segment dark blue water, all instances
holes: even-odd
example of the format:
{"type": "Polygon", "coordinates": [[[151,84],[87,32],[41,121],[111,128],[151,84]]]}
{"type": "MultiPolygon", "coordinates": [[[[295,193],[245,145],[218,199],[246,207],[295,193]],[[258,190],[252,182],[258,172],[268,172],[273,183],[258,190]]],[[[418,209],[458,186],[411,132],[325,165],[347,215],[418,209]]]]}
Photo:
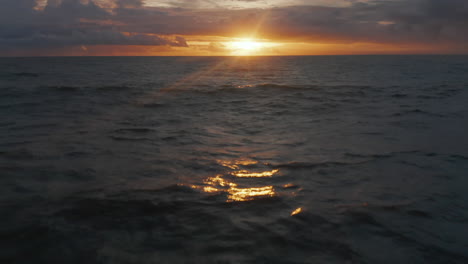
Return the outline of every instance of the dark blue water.
{"type": "Polygon", "coordinates": [[[161,57],[107,58],[0,58],[0,262],[5,263],[468,263],[468,56],[326,56],[316,57],[165,58],[161,57]]]}

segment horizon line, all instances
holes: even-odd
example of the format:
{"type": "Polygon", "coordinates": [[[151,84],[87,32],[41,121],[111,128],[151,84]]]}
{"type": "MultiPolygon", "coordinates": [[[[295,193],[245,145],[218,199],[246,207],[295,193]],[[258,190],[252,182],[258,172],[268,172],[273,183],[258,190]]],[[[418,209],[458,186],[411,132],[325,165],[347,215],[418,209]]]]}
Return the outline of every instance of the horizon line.
{"type": "Polygon", "coordinates": [[[377,54],[327,54],[305,55],[41,55],[19,56],[4,56],[0,55],[0,58],[57,58],[64,57],[62,58],[94,57],[321,57],[344,56],[468,56],[468,53],[419,53],[397,54],[392,54],[384,53],[380,54],[376,53],[377,54]]]}

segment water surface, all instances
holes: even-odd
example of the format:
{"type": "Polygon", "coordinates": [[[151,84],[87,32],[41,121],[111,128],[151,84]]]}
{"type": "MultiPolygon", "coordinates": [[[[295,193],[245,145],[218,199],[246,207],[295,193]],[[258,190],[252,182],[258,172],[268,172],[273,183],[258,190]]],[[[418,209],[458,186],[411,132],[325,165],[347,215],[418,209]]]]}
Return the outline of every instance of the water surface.
{"type": "Polygon", "coordinates": [[[468,56],[326,56],[322,57],[218,57],[40,58],[0,58],[0,244],[0,261],[7,263],[468,263],[468,195],[465,189],[468,183],[468,56]]]}

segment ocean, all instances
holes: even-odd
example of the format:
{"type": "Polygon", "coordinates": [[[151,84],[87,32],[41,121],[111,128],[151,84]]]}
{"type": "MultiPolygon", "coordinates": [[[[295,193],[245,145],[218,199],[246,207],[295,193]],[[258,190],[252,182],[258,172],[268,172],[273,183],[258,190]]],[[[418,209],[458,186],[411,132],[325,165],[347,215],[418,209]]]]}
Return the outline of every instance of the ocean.
{"type": "Polygon", "coordinates": [[[468,263],[468,56],[321,56],[299,57],[92,57],[0,58],[0,263],[360,263],[468,263]]]}

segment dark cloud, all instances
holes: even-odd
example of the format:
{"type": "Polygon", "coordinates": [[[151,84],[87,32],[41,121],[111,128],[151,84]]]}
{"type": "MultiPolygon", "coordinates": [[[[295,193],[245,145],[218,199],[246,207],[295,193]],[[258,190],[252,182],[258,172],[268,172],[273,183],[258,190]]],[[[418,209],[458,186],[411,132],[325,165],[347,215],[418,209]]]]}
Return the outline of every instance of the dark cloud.
{"type": "MultiPolygon", "coordinates": [[[[347,7],[300,6],[277,8],[268,11],[267,17],[263,20],[260,33],[267,37],[301,39],[306,40],[332,42],[362,42],[385,43],[451,43],[466,44],[468,36],[465,32],[468,27],[468,1],[462,0],[415,0],[411,1],[376,1],[368,3],[359,2],[347,7]]],[[[261,21],[261,11],[251,14],[246,14],[241,18],[236,19],[238,24],[250,25],[256,20],[261,21]]]]}
{"type": "MultiPolygon", "coordinates": [[[[188,46],[184,38],[180,37],[171,38],[160,36],[156,34],[127,31],[122,31],[119,27],[119,15],[98,5],[92,1],[85,3],[78,0],[59,0],[49,1],[43,10],[37,11],[33,9],[37,3],[33,0],[17,0],[3,5],[0,14],[0,46],[4,53],[15,49],[40,48],[49,47],[54,48],[67,46],[96,45],[164,45],[182,47],[188,46]]],[[[130,13],[132,8],[142,8],[143,1],[139,0],[115,0],[117,12],[126,11],[130,13]]]]}
{"type": "MultiPolygon", "coordinates": [[[[177,7],[188,1],[165,1],[175,5],[171,8],[145,6],[143,0],[91,0],[87,1],[73,0],[50,0],[43,10],[35,10],[36,0],[2,1],[0,11],[0,46],[4,53],[17,48],[76,46],[85,45],[161,45],[187,47],[187,43],[183,37],[166,37],[177,35],[241,36],[253,34],[266,38],[317,42],[348,43],[358,42],[432,45],[448,45],[465,52],[468,48],[468,35],[465,31],[468,27],[468,1],[464,0],[387,0],[349,1],[349,6],[320,6],[316,5],[288,6],[264,9],[228,9],[222,8],[206,9],[177,7]]],[[[192,6],[199,6],[207,1],[192,1],[192,6]]],[[[223,48],[212,44],[211,49],[219,50],[223,48]]]]}

